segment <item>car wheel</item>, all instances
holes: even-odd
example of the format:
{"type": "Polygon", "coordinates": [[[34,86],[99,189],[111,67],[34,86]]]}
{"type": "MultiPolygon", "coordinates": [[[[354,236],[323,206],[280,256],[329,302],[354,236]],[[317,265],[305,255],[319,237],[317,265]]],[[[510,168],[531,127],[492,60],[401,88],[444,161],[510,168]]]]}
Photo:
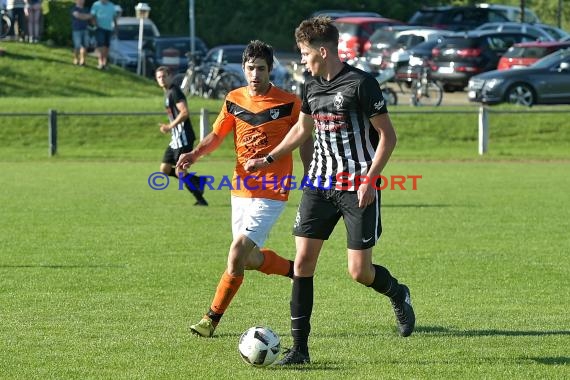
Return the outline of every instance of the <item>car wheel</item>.
{"type": "Polygon", "coordinates": [[[521,105],[531,107],[535,102],[535,97],[533,89],[529,85],[522,83],[518,83],[511,86],[506,92],[505,99],[508,103],[513,104],[521,105]]]}

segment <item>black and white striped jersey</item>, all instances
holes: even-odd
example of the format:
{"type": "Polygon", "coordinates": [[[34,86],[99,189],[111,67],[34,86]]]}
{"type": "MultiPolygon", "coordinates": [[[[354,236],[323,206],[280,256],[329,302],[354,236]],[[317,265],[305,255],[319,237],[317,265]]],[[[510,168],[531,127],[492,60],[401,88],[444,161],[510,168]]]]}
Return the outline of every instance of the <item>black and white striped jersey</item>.
{"type": "MultiPolygon", "coordinates": [[[[321,77],[309,77],[305,83],[303,94],[303,101],[301,111],[313,118],[315,127],[315,138],[313,158],[308,175],[314,187],[327,187],[336,185],[336,176],[342,173],[354,183],[353,178],[360,175],[365,176],[372,162],[379,139],[378,133],[371,124],[369,120],[373,116],[388,112],[378,82],[369,74],[345,63],[344,67],[336,77],[329,81],[321,77]]],[[[355,190],[353,185],[345,190],[355,190]]]]}
{"type": "MultiPolygon", "coordinates": [[[[171,139],[169,146],[173,149],[180,149],[186,146],[193,146],[195,135],[189,117],[185,121],[178,124],[171,130],[171,139]]],[[[176,104],[182,101],[186,102],[186,98],[179,87],[173,84],[166,93],[164,98],[166,111],[169,119],[171,122],[176,119],[179,113],[176,104]]]]}

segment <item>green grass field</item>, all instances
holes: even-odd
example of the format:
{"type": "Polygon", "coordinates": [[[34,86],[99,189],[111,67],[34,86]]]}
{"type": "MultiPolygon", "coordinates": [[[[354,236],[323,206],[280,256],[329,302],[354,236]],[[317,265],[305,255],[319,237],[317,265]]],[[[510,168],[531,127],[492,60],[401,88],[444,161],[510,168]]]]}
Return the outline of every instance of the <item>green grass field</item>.
{"type": "MultiPolygon", "coordinates": [[[[417,329],[410,338],[399,338],[389,300],[352,281],[347,274],[345,233],[341,223],[324,247],[315,278],[315,301],[310,342],[312,364],[304,369],[253,368],[243,363],[236,349],[240,333],[257,324],[268,325],[282,336],[282,346],[290,347],[289,322],[290,280],[250,271],[212,340],[189,335],[188,325],[199,320],[208,307],[225,264],[231,237],[229,193],[207,190],[208,208],[193,207],[193,198],[174,181],[163,192],[150,189],[147,178],[157,170],[168,138],[158,133],[157,124],[164,116],[62,116],[58,156],[47,158],[47,109],[63,112],[162,112],[160,90],[149,80],[127,89],[133,76],[112,68],[106,81],[69,77],[59,64],[67,64],[69,52],[37,47],[48,72],[36,82],[41,94],[33,98],[34,85],[0,78],[1,112],[38,112],[43,116],[0,116],[0,185],[2,189],[0,216],[0,379],[223,379],[544,379],[570,379],[569,255],[570,132],[566,113],[522,113],[522,108],[496,107],[514,114],[493,114],[489,155],[477,156],[477,116],[472,107],[463,114],[403,114],[397,106],[392,117],[399,136],[398,147],[384,175],[421,175],[417,190],[390,190],[383,192],[383,235],[374,258],[410,287],[417,317],[417,329]],[[49,95],[47,76],[61,74],[58,82],[74,83],[49,95]],[[111,93],[109,83],[122,83],[111,93]],[[2,84],[12,83],[10,92],[2,84]]],[[[293,191],[287,207],[266,244],[290,259],[295,255],[291,229],[301,192],[293,191]]],[[[233,171],[231,140],[193,167],[200,173],[220,177],[233,171]]],[[[11,78],[29,70],[18,62],[31,54],[29,47],[6,44],[9,55],[0,58],[0,68],[10,62],[11,78]]],[[[191,99],[191,107],[218,110],[220,103],[191,99]]]]}

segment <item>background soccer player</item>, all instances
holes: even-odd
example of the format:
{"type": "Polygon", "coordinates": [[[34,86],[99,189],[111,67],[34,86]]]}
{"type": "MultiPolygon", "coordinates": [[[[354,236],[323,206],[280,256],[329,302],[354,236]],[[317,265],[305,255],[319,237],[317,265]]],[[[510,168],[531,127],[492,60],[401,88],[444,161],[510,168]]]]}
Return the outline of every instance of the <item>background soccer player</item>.
{"type": "Polygon", "coordinates": [[[285,365],[310,363],[308,340],[310,329],[310,319],[313,307],[313,277],[323,242],[327,240],[342,215],[347,230],[348,270],[354,280],[388,296],[392,303],[402,336],[409,336],[415,327],[415,318],[407,286],[399,284],[386,268],[372,263],[372,250],[382,231],[380,213],[380,192],[370,183],[358,184],[353,180],[359,176],[373,178],[382,172],[396,144],[396,136],[379,85],[373,77],[340,61],[337,48],[339,33],[329,18],[317,17],[302,22],[295,31],[295,38],[301,53],[302,62],[311,74],[305,83],[299,121],[280,145],[271,151],[267,157],[252,160],[245,165],[250,171],[270,167],[271,163],[289,153],[315,131],[315,150],[308,174],[315,189],[304,188],[294,227],[297,251],[295,259],[291,304],[291,328],[293,347],[278,364],[285,365]],[[342,188],[335,188],[336,173],[350,174],[350,183],[342,188]],[[331,189],[323,189],[331,177],[333,181],[331,189]]]}
{"type": "MultiPolygon", "coordinates": [[[[164,91],[165,108],[168,116],[169,123],[160,123],[160,131],[165,134],[171,133],[171,141],[165,151],[160,168],[160,171],[170,176],[175,176],[179,178],[183,175],[186,175],[186,171],[175,166],[181,154],[190,152],[193,148],[195,136],[189,117],[189,112],[186,98],[179,87],[173,84],[173,76],[169,67],[161,66],[155,71],[155,78],[158,84],[164,91]]],[[[187,188],[196,198],[195,206],[207,206],[208,204],[203,195],[203,191],[201,190],[199,177],[192,176],[184,181],[187,188]]]]}
{"type": "MultiPolygon", "coordinates": [[[[292,277],[293,263],[269,249],[261,249],[271,229],[284,209],[290,190],[283,186],[283,177],[291,176],[293,166],[291,153],[281,155],[271,168],[262,169],[249,174],[242,166],[251,158],[264,157],[284,138],[298,119],[301,99],[272,85],[268,79],[273,66],[273,48],[262,41],[251,41],[245,49],[241,60],[248,85],[229,92],[211,131],[192,152],[180,156],[177,167],[185,169],[201,156],[217,149],[228,134],[233,131],[236,155],[231,195],[233,240],[228,253],[227,267],[220,280],[209,310],[199,323],[190,326],[191,332],[204,337],[211,337],[220,320],[244,280],[244,269],[256,269],[267,274],[275,274],[292,277]],[[256,177],[244,182],[246,176],[256,177]]],[[[301,143],[301,157],[306,173],[312,152],[312,139],[308,136],[301,143]]]]}

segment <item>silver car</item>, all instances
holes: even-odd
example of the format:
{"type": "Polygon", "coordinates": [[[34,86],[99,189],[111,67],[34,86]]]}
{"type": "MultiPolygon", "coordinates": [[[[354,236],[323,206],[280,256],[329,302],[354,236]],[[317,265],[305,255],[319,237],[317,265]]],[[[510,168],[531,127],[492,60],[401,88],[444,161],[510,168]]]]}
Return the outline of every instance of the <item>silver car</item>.
{"type": "Polygon", "coordinates": [[[468,89],[468,100],[487,104],[496,104],[505,102],[527,106],[531,106],[535,104],[570,104],[570,48],[557,51],[541,59],[530,66],[518,69],[502,70],[495,70],[474,76],[469,80],[468,89]]]}
{"type": "MultiPolygon", "coordinates": [[[[110,63],[117,65],[132,71],[136,71],[139,55],[138,47],[139,37],[140,20],[134,17],[121,17],[117,19],[116,33],[111,39],[108,58],[110,63]]],[[[151,19],[144,19],[143,26],[143,40],[153,37],[160,37],[160,32],[151,19]]]]}

